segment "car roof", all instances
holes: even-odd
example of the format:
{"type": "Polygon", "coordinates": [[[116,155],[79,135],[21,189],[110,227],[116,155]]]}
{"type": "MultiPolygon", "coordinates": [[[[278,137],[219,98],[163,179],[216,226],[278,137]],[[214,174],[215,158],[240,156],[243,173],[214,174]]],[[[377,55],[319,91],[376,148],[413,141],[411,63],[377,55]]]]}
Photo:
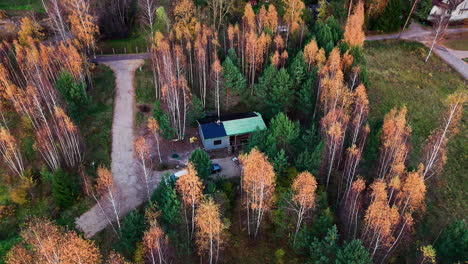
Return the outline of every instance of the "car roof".
{"type": "Polygon", "coordinates": [[[173,175],[177,177],[177,178],[187,174],[187,170],[185,169],[180,171],[179,171],[173,174],[173,175]]]}

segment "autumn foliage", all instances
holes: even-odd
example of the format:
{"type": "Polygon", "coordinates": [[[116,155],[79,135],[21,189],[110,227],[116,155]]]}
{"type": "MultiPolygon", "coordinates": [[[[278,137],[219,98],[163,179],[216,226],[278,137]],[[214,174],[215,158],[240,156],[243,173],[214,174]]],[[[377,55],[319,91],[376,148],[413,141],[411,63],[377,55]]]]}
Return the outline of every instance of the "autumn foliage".
{"type": "Polygon", "coordinates": [[[196,211],[195,221],[196,225],[196,243],[198,247],[198,254],[201,256],[208,253],[208,263],[217,263],[220,249],[223,243],[223,231],[225,227],[222,221],[220,213],[219,206],[213,200],[209,198],[202,201],[196,211]]]}
{"type": "Polygon", "coordinates": [[[275,174],[272,166],[265,155],[255,148],[250,153],[242,158],[243,169],[241,182],[243,191],[245,195],[243,201],[247,215],[247,222],[248,232],[249,236],[253,232],[254,236],[257,235],[261,222],[265,213],[271,209],[275,187],[275,174]],[[251,232],[251,225],[256,230],[251,232]]]}
{"type": "Polygon", "coordinates": [[[76,232],[65,230],[53,224],[50,220],[42,219],[32,219],[21,232],[23,243],[16,246],[11,249],[6,258],[6,263],[13,264],[35,263],[40,264],[59,263],[70,264],[75,263],[90,264],[101,263],[102,257],[98,249],[92,241],[83,240],[76,232]]]}
{"type": "Polygon", "coordinates": [[[364,42],[365,38],[365,34],[363,29],[364,21],[364,5],[363,1],[359,1],[354,10],[353,14],[349,16],[345,26],[344,41],[348,43],[351,47],[356,46],[363,47],[364,42]]]}

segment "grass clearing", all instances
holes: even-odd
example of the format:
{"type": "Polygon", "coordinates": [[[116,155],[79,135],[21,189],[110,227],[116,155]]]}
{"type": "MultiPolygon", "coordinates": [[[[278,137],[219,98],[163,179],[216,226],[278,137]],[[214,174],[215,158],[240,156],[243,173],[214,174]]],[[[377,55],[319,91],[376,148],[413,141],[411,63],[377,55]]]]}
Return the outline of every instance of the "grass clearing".
{"type": "Polygon", "coordinates": [[[113,107],[115,87],[115,81],[114,74],[111,69],[106,66],[99,65],[94,69],[93,76],[94,86],[88,92],[91,102],[86,118],[81,123],[80,129],[86,145],[85,159],[89,166],[85,166],[88,170],[89,173],[93,173],[100,163],[110,167],[111,139],[111,133],[113,113],[113,107]],[[94,161],[94,167],[91,165],[94,161]]]}
{"type": "Polygon", "coordinates": [[[112,39],[106,40],[101,43],[95,53],[102,54],[124,54],[137,53],[146,52],[147,46],[147,40],[143,36],[139,35],[135,35],[127,38],[116,39],[112,39]]]}
{"type": "Polygon", "coordinates": [[[151,63],[149,60],[145,60],[145,64],[135,71],[135,77],[134,82],[135,88],[136,104],[153,104],[155,100],[155,88],[153,82],[153,74],[151,68],[151,63]]]}
{"type": "MultiPolygon", "coordinates": [[[[444,108],[443,102],[447,96],[456,90],[466,87],[466,82],[458,73],[436,56],[432,55],[428,62],[423,63],[428,50],[420,43],[397,41],[366,42],[365,53],[367,60],[367,68],[370,85],[368,89],[370,104],[370,111],[369,120],[372,127],[382,122],[384,115],[394,107],[406,105],[408,109],[408,118],[413,130],[411,139],[412,147],[409,163],[411,167],[416,167],[421,146],[432,131],[440,124],[439,119],[444,108]]],[[[417,237],[427,239],[428,243],[432,243],[439,231],[449,222],[455,219],[466,219],[468,205],[465,201],[467,196],[468,182],[466,178],[468,159],[468,147],[466,143],[467,127],[463,118],[460,125],[460,133],[449,143],[448,160],[439,182],[432,184],[429,188],[427,198],[427,210],[418,227],[417,237]]]]}
{"type": "Polygon", "coordinates": [[[445,40],[442,44],[447,47],[451,49],[457,50],[468,51],[468,35],[467,33],[467,37],[459,39],[451,39],[445,40]]]}
{"type": "Polygon", "coordinates": [[[41,0],[0,0],[0,9],[7,10],[24,10],[31,11],[42,12],[44,11],[41,0]]]}

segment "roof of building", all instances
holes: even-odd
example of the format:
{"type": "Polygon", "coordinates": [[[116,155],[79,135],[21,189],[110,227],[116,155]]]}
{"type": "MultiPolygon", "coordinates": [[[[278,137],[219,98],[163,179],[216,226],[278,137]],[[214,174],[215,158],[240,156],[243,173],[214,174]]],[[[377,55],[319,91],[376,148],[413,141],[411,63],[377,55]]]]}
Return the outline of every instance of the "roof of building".
{"type": "Polygon", "coordinates": [[[204,139],[209,139],[228,136],[245,134],[250,133],[258,129],[262,130],[266,128],[266,126],[260,114],[255,112],[245,113],[221,116],[220,119],[221,122],[217,123],[218,117],[209,117],[199,120],[198,121],[201,127],[204,139]]]}
{"type": "Polygon", "coordinates": [[[227,135],[229,136],[234,135],[239,135],[252,132],[258,129],[258,130],[262,130],[266,128],[266,126],[261,116],[262,115],[256,115],[258,116],[228,121],[223,122],[224,127],[227,135]]]}
{"type": "MultiPolygon", "coordinates": [[[[237,113],[233,114],[225,115],[220,116],[219,120],[222,121],[227,121],[239,119],[252,117],[256,117],[258,113],[254,112],[248,112],[246,113],[237,113]]],[[[199,119],[198,122],[199,124],[203,124],[215,122],[219,119],[218,118],[217,116],[210,116],[202,119],[199,119]]]]}
{"type": "Polygon", "coordinates": [[[221,123],[211,122],[213,123],[209,123],[201,124],[201,128],[203,135],[204,139],[210,139],[214,138],[225,137],[226,136],[226,132],[224,126],[222,122],[221,123]]]}

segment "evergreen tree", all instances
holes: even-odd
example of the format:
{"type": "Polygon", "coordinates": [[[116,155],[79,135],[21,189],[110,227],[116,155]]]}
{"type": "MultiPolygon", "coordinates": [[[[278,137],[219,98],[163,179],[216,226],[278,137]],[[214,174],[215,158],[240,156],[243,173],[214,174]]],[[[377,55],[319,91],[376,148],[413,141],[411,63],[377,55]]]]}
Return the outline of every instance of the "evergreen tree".
{"type": "Polygon", "coordinates": [[[193,96],[192,98],[191,105],[190,109],[187,114],[187,121],[190,125],[195,126],[196,126],[197,122],[197,120],[201,119],[205,117],[205,112],[201,101],[197,96],[193,96]]]}
{"type": "Polygon", "coordinates": [[[162,109],[161,102],[157,100],[154,104],[153,112],[153,116],[157,121],[159,125],[161,133],[161,136],[166,139],[171,139],[174,137],[175,133],[174,127],[173,129],[170,122],[169,115],[162,109]]]}
{"type": "Polygon", "coordinates": [[[313,240],[310,246],[310,259],[309,263],[320,264],[324,264],[331,263],[334,261],[338,248],[337,241],[338,243],[338,233],[335,225],[328,229],[327,233],[323,240],[319,240],[316,236],[313,240]]]}
{"type": "Polygon", "coordinates": [[[119,235],[120,239],[114,246],[115,250],[119,252],[124,256],[128,258],[132,257],[136,249],[136,244],[142,240],[144,232],[146,229],[144,215],[136,210],[134,210],[127,215],[122,222],[121,227],[119,231],[119,235]]]}
{"type": "Polygon", "coordinates": [[[298,103],[296,105],[296,110],[300,112],[306,116],[312,116],[314,110],[316,99],[316,84],[318,68],[314,67],[308,75],[308,77],[299,88],[297,92],[297,99],[298,103]]]}
{"type": "Polygon", "coordinates": [[[440,263],[462,263],[468,260],[468,226],[465,220],[459,220],[452,223],[448,226],[443,231],[436,243],[435,248],[437,253],[437,257],[440,263]]]}
{"type": "Polygon", "coordinates": [[[177,195],[175,188],[174,182],[170,178],[168,174],[162,176],[161,182],[158,186],[154,192],[152,196],[151,201],[156,203],[156,206],[161,213],[161,217],[160,220],[161,224],[166,230],[170,227],[174,227],[181,223],[180,212],[181,203],[177,195]]]}
{"type": "Polygon", "coordinates": [[[296,167],[299,171],[308,171],[317,176],[320,168],[321,159],[323,150],[325,145],[323,141],[320,141],[313,149],[312,151],[311,151],[307,149],[299,154],[297,158],[295,163],[296,167]]]}
{"type": "Polygon", "coordinates": [[[350,242],[345,244],[337,253],[336,258],[336,264],[371,264],[372,260],[370,257],[369,253],[360,240],[355,239],[350,242]]]}
{"type": "Polygon", "coordinates": [[[373,23],[371,22],[371,29],[376,30],[380,30],[386,32],[391,32],[399,30],[403,25],[407,16],[408,10],[407,6],[405,5],[404,1],[400,0],[389,0],[389,1],[383,12],[379,15],[373,23]]]}
{"type": "Polygon", "coordinates": [[[305,62],[304,55],[302,51],[301,51],[299,52],[298,52],[291,64],[288,68],[289,75],[290,75],[293,82],[293,88],[296,92],[297,91],[303,86],[303,82],[304,82],[307,76],[307,63],[305,62]]]}
{"type": "Polygon", "coordinates": [[[284,149],[281,149],[281,150],[277,152],[275,156],[274,155],[271,162],[273,166],[273,167],[278,178],[282,178],[286,177],[287,170],[289,165],[288,162],[288,157],[287,157],[285,152],[284,149]]]}
{"type": "Polygon", "coordinates": [[[257,95],[262,99],[264,99],[268,96],[271,91],[271,86],[274,79],[278,72],[274,65],[270,64],[263,72],[261,76],[259,77],[259,81],[257,85],[256,86],[257,95]]]}
{"type": "Polygon", "coordinates": [[[54,172],[43,171],[41,172],[43,179],[51,181],[52,193],[55,201],[57,205],[61,208],[67,208],[74,204],[78,196],[79,192],[79,185],[77,177],[64,171],[60,169],[54,172]]]}
{"type": "Polygon", "coordinates": [[[89,102],[89,100],[85,90],[85,84],[80,82],[75,82],[72,75],[68,71],[63,71],[60,76],[56,83],[56,88],[60,93],[62,97],[66,102],[68,106],[70,117],[74,120],[78,121],[83,117],[83,113],[87,106],[89,102]]]}
{"type": "Polygon", "coordinates": [[[287,71],[283,68],[278,71],[271,84],[271,92],[267,95],[265,99],[268,110],[271,116],[281,112],[287,112],[291,108],[292,104],[293,95],[291,92],[291,90],[293,83],[287,71]]]}
{"type": "Polygon", "coordinates": [[[192,163],[194,167],[197,172],[198,177],[203,180],[208,180],[210,175],[211,175],[211,167],[212,163],[210,158],[208,154],[203,150],[199,148],[196,148],[192,153],[189,159],[189,162],[192,163]]]}
{"type": "Polygon", "coordinates": [[[239,69],[234,63],[230,57],[228,56],[225,61],[224,61],[222,66],[223,70],[224,85],[226,89],[238,95],[243,95],[247,87],[246,80],[244,76],[239,69]]]}
{"type": "Polygon", "coordinates": [[[279,113],[271,120],[268,131],[267,142],[270,143],[274,143],[275,148],[273,153],[267,153],[271,157],[275,155],[277,151],[281,149],[285,150],[287,154],[292,155],[294,146],[299,137],[299,128],[300,126],[298,122],[294,122],[289,119],[284,113],[279,113]]]}

